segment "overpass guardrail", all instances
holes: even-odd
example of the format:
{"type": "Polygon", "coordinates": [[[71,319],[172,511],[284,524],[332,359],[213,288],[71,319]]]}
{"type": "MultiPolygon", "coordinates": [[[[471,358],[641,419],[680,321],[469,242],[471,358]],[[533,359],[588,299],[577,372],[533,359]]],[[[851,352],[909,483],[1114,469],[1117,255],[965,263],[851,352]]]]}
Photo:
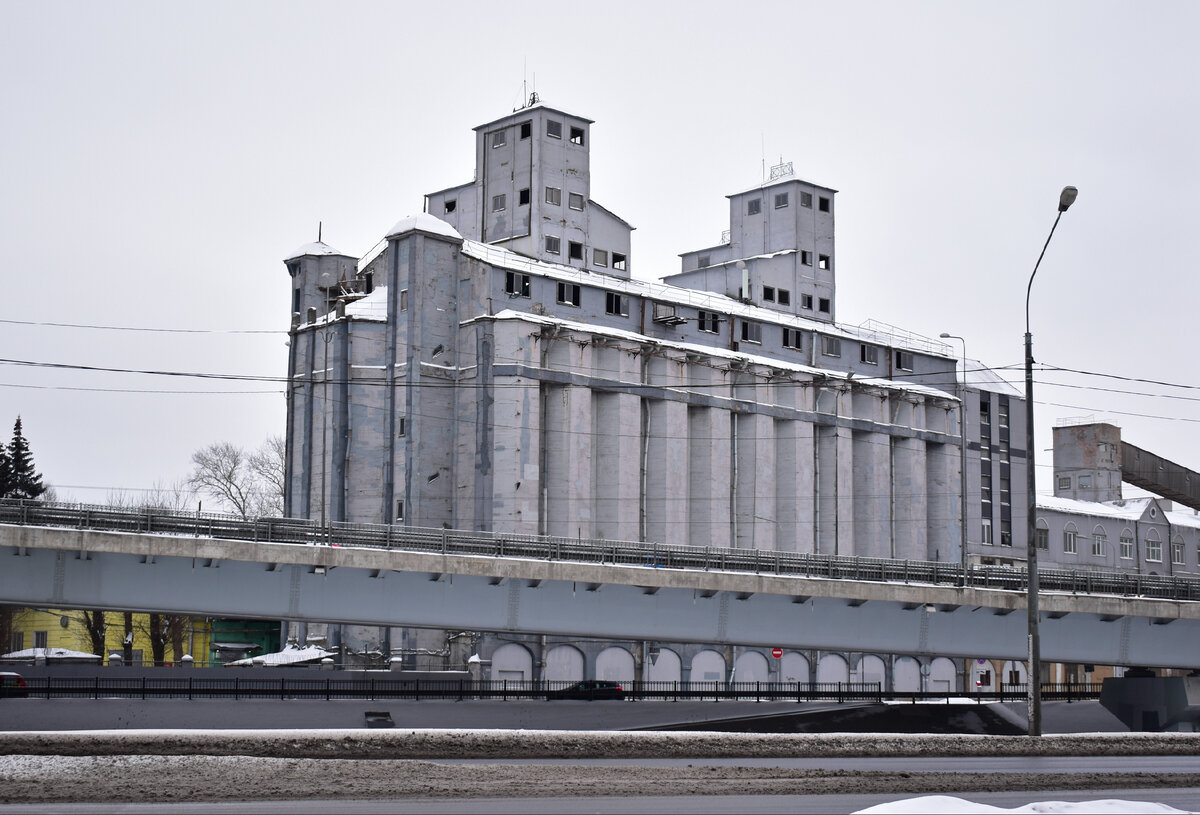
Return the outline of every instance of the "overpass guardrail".
{"type": "MultiPolygon", "coordinates": [[[[622,682],[619,697],[610,689],[580,692],[571,681],[554,681],[364,678],[260,678],[240,676],[205,677],[197,675],[177,677],[27,677],[27,686],[18,690],[30,698],[244,699],[351,700],[402,699],[419,700],[557,700],[702,701],[862,702],[944,700],[963,698],[976,702],[1025,700],[1026,685],[1002,685],[999,690],[978,690],[967,693],[948,691],[885,691],[879,682],[802,682],[644,681],[622,682]]],[[[1043,684],[1043,699],[1073,701],[1099,698],[1101,683],[1043,684]]]]}
{"type": "MultiPolygon", "coordinates": [[[[1027,590],[1027,572],[1020,568],[972,566],[963,569],[958,563],[841,556],[751,549],[557,537],[374,524],[330,523],[324,526],[306,519],[260,517],[249,519],[227,514],[6,499],[0,500],[0,524],[59,527],[302,545],[350,546],[457,555],[548,560],[654,568],[739,572],[861,581],[913,583],[1021,591],[1027,590]]],[[[1066,570],[1041,567],[1039,571],[1040,590],[1200,602],[1200,579],[1113,571],[1066,570]]]]}

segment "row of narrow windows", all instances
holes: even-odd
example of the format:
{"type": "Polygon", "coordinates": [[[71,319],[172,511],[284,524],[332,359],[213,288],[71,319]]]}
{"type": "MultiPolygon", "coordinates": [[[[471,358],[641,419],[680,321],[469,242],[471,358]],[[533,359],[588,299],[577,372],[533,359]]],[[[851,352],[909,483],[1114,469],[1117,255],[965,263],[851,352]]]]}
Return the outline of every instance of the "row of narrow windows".
{"type": "MultiPolygon", "coordinates": [[[[817,267],[822,270],[830,270],[832,266],[831,256],[824,254],[817,254],[817,267]]],[[[711,255],[705,254],[697,257],[696,269],[706,268],[712,265],[711,255]]],[[[800,250],[801,264],[805,266],[813,266],[813,252],[806,250],[800,250]]]]}
{"type": "MultiPolygon", "coordinates": [[[[787,208],[790,204],[790,192],[780,192],[773,195],[774,209],[787,208]]],[[[746,215],[757,215],[761,213],[763,201],[760,197],[747,200],[746,215]]],[[[817,202],[819,212],[831,212],[831,199],[824,196],[819,196],[817,202]]],[[[806,192],[800,192],[799,197],[801,207],[812,208],[813,204],[813,194],[806,192]]]]}
{"type": "MultiPolygon", "coordinates": [[[[1062,553],[1079,555],[1079,532],[1070,524],[1062,533],[1062,553]]],[[[1135,542],[1132,532],[1125,530],[1119,539],[1118,557],[1123,560],[1132,560],[1135,556],[1135,542]]],[[[1162,562],[1163,556],[1162,541],[1148,536],[1144,541],[1145,559],[1150,562],[1162,562]]],[[[1106,557],[1108,552],[1107,534],[1099,530],[1090,537],[1090,555],[1097,557],[1106,557]]],[[[1185,544],[1181,541],[1177,540],[1170,543],[1170,554],[1172,565],[1185,565],[1185,544]]],[[[1050,549],[1050,534],[1048,528],[1039,527],[1036,531],[1035,541],[1038,549],[1046,551],[1050,549]]],[[[1200,563],[1200,543],[1197,547],[1197,558],[1200,563]]]]}
{"type": "MultiPolygon", "coordinates": [[[[563,138],[564,129],[562,120],[546,119],[546,136],[550,138],[559,139],[563,138]]],[[[508,128],[503,128],[490,132],[490,146],[494,149],[505,146],[508,142],[508,128]]],[[[567,129],[569,143],[579,146],[583,146],[585,141],[585,132],[583,127],[571,125],[567,129]]],[[[519,140],[528,140],[532,134],[532,121],[525,121],[518,124],[519,140]]]]}
{"type": "MultiPolygon", "coordinates": [[[[509,270],[505,272],[505,293],[512,297],[531,298],[532,275],[509,270]]],[[[556,303],[576,307],[581,307],[582,287],[578,284],[560,281],[556,285],[556,303]]],[[[720,334],[720,322],[731,319],[713,311],[698,310],[696,319],[698,330],[705,333],[720,334]]],[[[606,315],[628,316],[630,299],[627,295],[614,292],[606,292],[606,315]]],[[[741,341],[757,344],[762,342],[762,324],[747,320],[738,320],[741,341]]],[[[782,346],[794,350],[803,350],[802,330],[782,326],[782,346]]],[[[841,338],[820,334],[822,343],[822,355],[835,358],[842,356],[841,338]]],[[[881,347],[867,344],[860,344],[860,362],[871,365],[879,365],[881,347]]],[[[912,351],[895,350],[894,364],[897,369],[911,372],[915,363],[912,351]]]]}

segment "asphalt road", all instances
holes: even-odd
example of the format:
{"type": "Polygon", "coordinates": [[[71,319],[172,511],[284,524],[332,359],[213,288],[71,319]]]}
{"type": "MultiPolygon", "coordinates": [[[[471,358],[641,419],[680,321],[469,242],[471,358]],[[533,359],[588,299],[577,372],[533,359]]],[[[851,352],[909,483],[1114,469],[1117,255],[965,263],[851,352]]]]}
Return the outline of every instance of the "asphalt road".
{"type": "MultiPolygon", "coordinates": [[[[0,805],[2,815],[235,815],[393,815],[474,815],[483,811],[493,815],[525,815],[533,811],[543,815],[596,813],[600,815],[665,815],[684,812],[708,815],[719,813],[762,813],[766,815],[807,815],[819,813],[851,813],[882,803],[917,797],[910,794],[835,794],[831,795],[749,795],[509,798],[359,800],[322,798],[316,799],[204,803],[146,804],[48,804],[0,805]]],[[[1057,790],[1031,790],[1016,792],[962,793],[955,797],[1008,809],[1043,801],[1093,801],[1111,799],[1164,804],[1186,812],[1200,812],[1200,788],[1153,789],[1121,788],[1092,793],[1057,790]]]]}

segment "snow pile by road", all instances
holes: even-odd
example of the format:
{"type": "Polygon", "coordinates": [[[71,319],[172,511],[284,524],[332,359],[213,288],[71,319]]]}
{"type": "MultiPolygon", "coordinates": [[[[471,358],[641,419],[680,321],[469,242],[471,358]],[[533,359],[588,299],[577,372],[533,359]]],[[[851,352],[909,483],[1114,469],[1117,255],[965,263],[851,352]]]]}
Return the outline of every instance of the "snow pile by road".
{"type": "Polygon", "coordinates": [[[1118,813],[1126,815],[1169,815],[1186,812],[1163,804],[1109,799],[1080,802],[1064,802],[1060,801],[1038,802],[1011,809],[977,803],[951,796],[923,796],[874,806],[858,811],[853,815],[975,815],[979,813],[1011,813],[1015,814],[1034,813],[1041,815],[1114,815],[1118,813]]]}

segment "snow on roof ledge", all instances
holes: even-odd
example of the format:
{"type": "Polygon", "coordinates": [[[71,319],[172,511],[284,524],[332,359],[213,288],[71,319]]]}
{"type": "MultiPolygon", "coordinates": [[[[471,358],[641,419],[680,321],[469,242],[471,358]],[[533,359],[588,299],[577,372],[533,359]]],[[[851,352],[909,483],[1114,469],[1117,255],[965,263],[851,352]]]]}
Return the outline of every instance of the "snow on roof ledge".
{"type": "Polygon", "coordinates": [[[283,259],[286,261],[305,256],[321,256],[332,255],[350,257],[338,251],[321,241],[311,243],[305,244],[283,259]]]}
{"type": "Polygon", "coordinates": [[[406,217],[397,222],[387,234],[388,239],[412,231],[420,231],[453,239],[462,242],[464,237],[448,223],[428,213],[422,213],[406,217]]]}

